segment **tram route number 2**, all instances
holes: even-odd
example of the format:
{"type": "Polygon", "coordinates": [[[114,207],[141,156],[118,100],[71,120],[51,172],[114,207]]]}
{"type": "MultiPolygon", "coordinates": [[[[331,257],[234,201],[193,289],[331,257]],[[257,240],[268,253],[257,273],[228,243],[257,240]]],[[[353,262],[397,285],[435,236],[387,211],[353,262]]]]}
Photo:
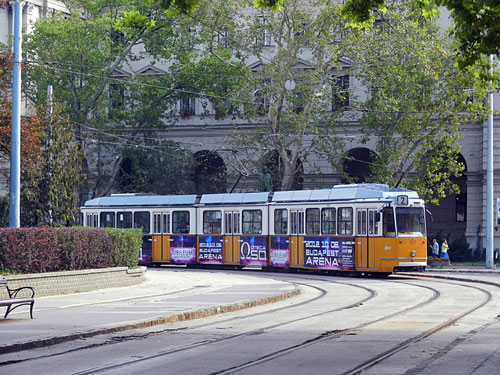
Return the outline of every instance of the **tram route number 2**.
{"type": "Polygon", "coordinates": [[[407,205],[409,204],[409,200],[407,195],[398,195],[397,198],[397,204],[400,205],[407,205]]]}

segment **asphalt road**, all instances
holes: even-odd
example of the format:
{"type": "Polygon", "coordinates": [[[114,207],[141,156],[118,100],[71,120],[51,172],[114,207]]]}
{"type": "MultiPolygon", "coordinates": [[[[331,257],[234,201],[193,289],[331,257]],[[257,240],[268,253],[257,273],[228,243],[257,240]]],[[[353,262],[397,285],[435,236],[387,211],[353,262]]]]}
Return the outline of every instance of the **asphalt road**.
{"type": "MultiPolygon", "coordinates": [[[[500,366],[500,285],[500,274],[467,275],[455,274],[460,280],[452,280],[395,275],[386,279],[344,278],[310,274],[280,274],[218,271],[214,272],[176,270],[178,276],[196,278],[196,285],[209,285],[216,294],[216,283],[236,284],[235,294],[245,290],[260,297],[259,285],[281,285],[282,290],[300,288],[301,294],[278,302],[194,320],[158,325],[147,328],[94,336],[41,348],[0,355],[0,374],[48,373],[53,374],[164,374],[358,374],[461,374],[496,375],[500,366]]],[[[182,298],[185,303],[199,303],[204,293],[193,293],[182,298]]],[[[133,305],[139,310],[149,311],[151,304],[136,300],[133,305]]],[[[230,298],[230,287],[221,292],[223,299],[230,298]]],[[[153,271],[168,276],[173,270],[162,269],[153,271]]]]}

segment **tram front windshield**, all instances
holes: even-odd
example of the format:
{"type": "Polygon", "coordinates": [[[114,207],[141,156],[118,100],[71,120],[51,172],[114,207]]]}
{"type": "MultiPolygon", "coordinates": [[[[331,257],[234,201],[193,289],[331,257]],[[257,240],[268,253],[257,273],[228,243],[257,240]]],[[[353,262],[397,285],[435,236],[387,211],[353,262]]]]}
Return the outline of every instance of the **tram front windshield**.
{"type": "Polygon", "coordinates": [[[425,217],[423,208],[415,207],[396,207],[396,222],[398,237],[425,237],[425,217]]]}

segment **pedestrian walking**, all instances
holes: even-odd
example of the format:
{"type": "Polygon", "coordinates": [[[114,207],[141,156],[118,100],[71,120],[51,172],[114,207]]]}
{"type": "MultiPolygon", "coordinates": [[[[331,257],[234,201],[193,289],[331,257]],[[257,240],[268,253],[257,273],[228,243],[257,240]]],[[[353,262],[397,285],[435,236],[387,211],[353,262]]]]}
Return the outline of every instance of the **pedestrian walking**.
{"type": "Polygon", "coordinates": [[[439,257],[439,253],[440,249],[439,248],[439,244],[435,238],[434,240],[433,238],[431,247],[432,251],[432,256],[436,258],[439,257]]]}
{"type": "Polygon", "coordinates": [[[440,257],[449,260],[449,253],[448,255],[449,246],[446,239],[444,239],[442,244],[441,247],[440,257]]]}

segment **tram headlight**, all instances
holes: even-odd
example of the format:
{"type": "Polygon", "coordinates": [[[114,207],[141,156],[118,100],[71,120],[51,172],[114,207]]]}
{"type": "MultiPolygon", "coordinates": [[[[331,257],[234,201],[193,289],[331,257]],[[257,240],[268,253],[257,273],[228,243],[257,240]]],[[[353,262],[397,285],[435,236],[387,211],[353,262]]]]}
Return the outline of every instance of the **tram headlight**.
{"type": "Polygon", "coordinates": [[[410,255],[412,256],[410,257],[415,257],[416,256],[416,252],[415,251],[411,251],[410,255]]]}

